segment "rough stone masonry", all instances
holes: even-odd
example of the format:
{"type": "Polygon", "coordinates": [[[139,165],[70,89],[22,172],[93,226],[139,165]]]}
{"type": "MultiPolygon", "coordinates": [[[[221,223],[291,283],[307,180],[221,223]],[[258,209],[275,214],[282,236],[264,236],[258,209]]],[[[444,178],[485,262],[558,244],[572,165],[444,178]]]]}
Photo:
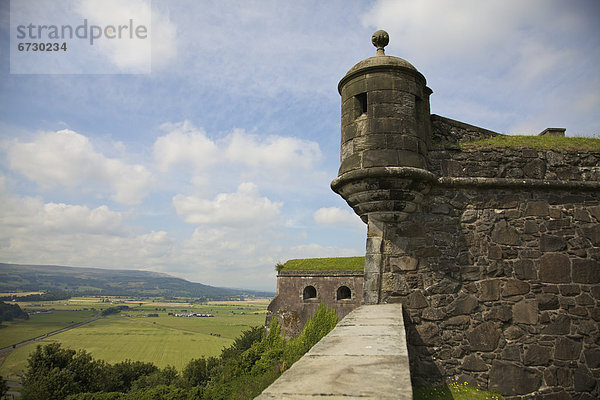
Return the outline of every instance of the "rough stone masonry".
{"type": "Polygon", "coordinates": [[[382,30],[372,35],[378,54],[354,65],[338,84],[342,102],[341,129],[341,162],[338,177],[330,184],[368,225],[363,300],[367,304],[403,302],[413,385],[433,385],[454,378],[501,392],[508,399],[600,399],[600,153],[556,150],[504,149],[461,150],[459,143],[495,136],[494,132],[431,114],[428,100],[431,93],[424,76],[407,61],[383,54],[390,37],[382,30]]]}

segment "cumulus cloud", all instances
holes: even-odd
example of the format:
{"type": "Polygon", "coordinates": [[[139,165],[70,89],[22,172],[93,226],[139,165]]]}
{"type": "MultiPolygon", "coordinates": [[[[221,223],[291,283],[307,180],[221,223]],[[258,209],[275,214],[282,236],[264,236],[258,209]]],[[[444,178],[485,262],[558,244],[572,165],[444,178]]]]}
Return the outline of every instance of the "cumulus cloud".
{"type": "Polygon", "coordinates": [[[136,235],[128,224],[127,217],[124,213],[115,211],[104,205],[93,208],[83,205],[45,202],[39,197],[21,196],[10,193],[4,176],[0,173],[0,195],[2,199],[0,210],[0,258],[18,263],[54,264],[78,266],[92,266],[106,268],[155,268],[169,260],[175,241],[166,231],[153,231],[136,235]]]}
{"type": "Polygon", "coordinates": [[[364,227],[365,224],[362,221],[355,213],[350,211],[341,209],[336,207],[319,208],[313,215],[314,219],[317,224],[333,226],[337,225],[356,226],[364,227]]]}
{"type": "Polygon", "coordinates": [[[204,130],[195,128],[188,120],[183,122],[171,124],[164,124],[160,127],[168,132],[166,135],[158,137],[153,146],[154,156],[157,161],[158,167],[163,172],[167,171],[178,166],[182,166],[191,165],[197,168],[201,168],[212,164],[218,160],[218,150],[216,144],[209,138],[204,130]]]}
{"type": "Polygon", "coordinates": [[[20,173],[44,188],[59,186],[70,188],[81,187],[94,191],[104,187],[108,186],[112,192],[110,198],[122,204],[129,205],[139,204],[150,189],[152,182],[152,176],[145,166],[128,164],[121,160],[108,158],[96,151],[88,138],[71,130],[63,130],[56,132],[39,133],[31,142],[22,142],[15,140],[7,146],[7,159],[11,169],[20,173]]]}
{"type": "Polygon", "coordinates": [[[197,128],[189,121],[165,124],[160,127],[168,133],[157,138],[153,146],[153,152],[158,169],[163,172],[167,172],[188,169],[193,181],[203,185],[213,176],[213,181],[236,180],[247,180],[260,181],[261,185],[270,185],[274,183],[288,185],[291,178],[309,183],[317,181],[322,182],[325,188],[326,182],[323,172],[318,170],[323,158],[319,144],[313,141],[288,136],[272,135],[262,135],[249,133],[242,129],[237,129],[217,139],[211,138],[203,129],[197,128]]]}
{"type": "Polygon", "coordinates": [[[231,227],[245,227],[269,223],[279,216],[282,203],[272,201],[265,197],[261,197],[257,185],[247,182],[239,185],[235,193],[220,193],[212,200],[203,199],[196,196],[186,196],[179,194],[173,198],[173,203],[178,215],[183,218],[185,222],[192,224],[206,224],[221,225],[231,227]]]}
{"type": "Polygon", "coordinates": [[[246,133],[244,130],[236,129],[226,138],[225,154],[230,161],[250,167],[257,168],[265,167],[273,170],[280,169],[310,169],[321,160],[322,156],[319,145],[315,142],[292,137],[272,136],[263,137],[246,133]]]}

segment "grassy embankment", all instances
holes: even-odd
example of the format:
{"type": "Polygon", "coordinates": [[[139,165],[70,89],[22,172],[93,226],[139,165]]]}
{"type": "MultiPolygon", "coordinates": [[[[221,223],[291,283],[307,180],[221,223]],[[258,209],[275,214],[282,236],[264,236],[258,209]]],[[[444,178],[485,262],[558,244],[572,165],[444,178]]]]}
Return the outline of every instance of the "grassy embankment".
{"type": "Polygon", "coordinates": [[[503,135],[499,135],[491,138],[477,141],[461,143],[460,146],[463,150],[475,150],[489,148],[509,148],[518,149],[527,148],[542,151],[548,151],[553,150],[558,151],[562,150],[569,151],[596,152],[600,152],[600,138],[580,137],[542,136],[503,135]]]}
{"type": "Polygon", "coordinates": [[[480,390],[466,383],[451,382],[444,386],[433,388],[422,387],[414,388],[413,393],[414,400],[502,400],[503,397],[498,393],[490,391],[486,391],[480,390]]]}
{"type": "MultiPolygon", "coordinates": [[[[75,349],[85,349],[95,358],[114,363],[127,359],[151,362],[160,367],[171,365],[181,370],[192,358],[218,355],[223,347],[230,345],[248,327],[264,324],[266,308],[270,299],[262,299],[249,301],[229,302],[212,302],[201,304],[193,304],[183,301],[174,303],[168,302],[142,302],[134,300],[127,302],[131,309],[101,318],[93,322],[16,349],[6,358],[0,367],[0,376],[14,376],[24,371],[29,353],[34,350],[36,345],[51,342],[59,342],[65,347],[75,349]],[[169,317],[168,313],[194,313],[213,314],[215,317],[169,317]],[[147,314],[158,314],[158,317],[148,317],[147,314]]],[[[19,342],[20,332],[35,331],[34,337],[55,330],[57,325],[52,325],[52,317],[59,317],[62,321],[83,312],[74,309],[88,308],[105,309],[116,304],[102,303],[97,299],[72,299],[67,302],[44,302],[44,308],[57,308],[52,314],[33,314],[30,320],[17,322],[11,327],[13,342],[19,342]],[[39,316],[44,316],[48,323],[45,331],[40,326],[33,328],[35,321],[39,316]]],[[[92,316],[97,312],[88,310],[86,316],[92,316]]],[[[26,304],[21,304],[24,308],[33,309],[26,304]]],[[[13,344],[8,339],[8,345],[13,344]]]]}
{"type": "Polygon", "coordinates": [[[340,257],[338,258],[320,258],[298,259],[289,260],[282,266],[281,270],[285,271],[298,270],[364,270],[365,257],[340,257]]]}

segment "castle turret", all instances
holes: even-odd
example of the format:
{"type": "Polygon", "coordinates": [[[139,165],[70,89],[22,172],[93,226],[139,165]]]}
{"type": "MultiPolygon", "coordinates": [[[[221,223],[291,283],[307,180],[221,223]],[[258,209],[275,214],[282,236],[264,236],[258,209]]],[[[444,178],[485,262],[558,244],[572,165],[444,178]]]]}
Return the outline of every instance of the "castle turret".
{"type": "Polygon", "coordinates": [[[389,35],[381,30],[373,33],[372,42],[377,48],[377,55],[361,61],[351,68],[338,84],[338,90],[342,98],[341,115],[341,162],[338,176],[331,184],[333,190],[340,194],[369,227],[367,243],[367,258],[365,268],[365,284],[364,303],[379,303],[381,265],[381,236],[382,222],[402,221],[407,214],[418,210],[424,193],[428,191],[428,181],[435,178],[427,169],[427,151],[431,141],[429,97],[432,92],[426,85],[426,78],[412,65],[403,59],[385,55],[384,48],[389,43],[389,35]]]}

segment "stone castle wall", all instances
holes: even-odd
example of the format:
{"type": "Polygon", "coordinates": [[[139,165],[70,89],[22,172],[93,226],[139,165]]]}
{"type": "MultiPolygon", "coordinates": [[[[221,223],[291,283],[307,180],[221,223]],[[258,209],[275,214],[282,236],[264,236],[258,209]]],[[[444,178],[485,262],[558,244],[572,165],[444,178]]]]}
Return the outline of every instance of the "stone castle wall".
{"type": "Polygon", "coordinates": [[[363,271],[287,271],[279,271],[277,278],[277,294],[268,307],[266,326],[268,327],[273,317],[277,317],[284,333],[288,337],[298,336],[308,319],[314,314],[320,303],[323,303],[336,311],[339,321],[351,311],[358,307],[362,302],[363,284],[363,271]],[[314,288],[314,292],[310,288],[314,288]]]}
{"type": "MultiPolygon", "coordinates": [[[[600,397],[600,264],[600,153],[581,153],[566,151],[539,151],[527,149],[498,149],[461,152],[458,142],[493,136],[493,132],[432,115],[433,145],[429,152],[429,169],[438,179],[429,181],[415,210],[396,221],[369,220],[369,236],[367,240],[367,262],[380,266],[379,302],[400,302],[404,304],[413,384],[430,385],[454,378],[499,391],[508,398],[593,399],[600,397]]],[[[366,276],[366,290],[377,282],[366,276]]]]}

